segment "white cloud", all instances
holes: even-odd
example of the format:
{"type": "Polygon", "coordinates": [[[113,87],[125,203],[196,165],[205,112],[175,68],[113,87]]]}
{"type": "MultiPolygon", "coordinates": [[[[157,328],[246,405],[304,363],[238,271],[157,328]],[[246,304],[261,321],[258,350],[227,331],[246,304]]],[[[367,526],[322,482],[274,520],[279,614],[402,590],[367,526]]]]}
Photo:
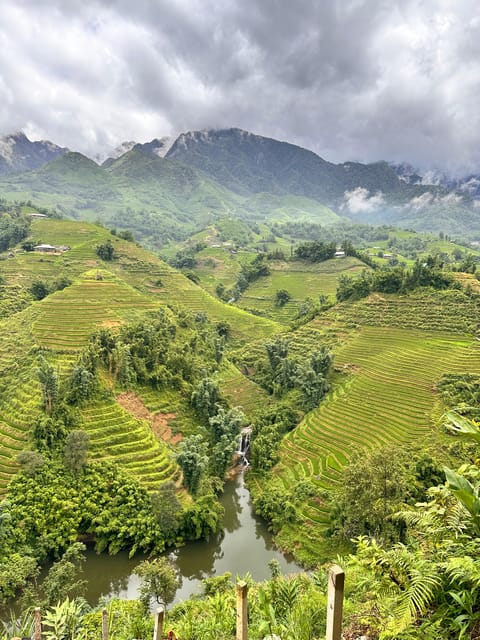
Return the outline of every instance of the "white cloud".
{"type": "Polygon", "coordinates": [[[417,211],[424,209],[430,206],[443,204],[446,205],[451,205],[460,204],[463,200],[463,196],[453,193],[453,192],[443,196],[437,195],[427,191],[419,196],[411,199],[407,206],[417,211]]]}
{"type": "Polygon", "coordinates": [[[477,0],[367,0],[352,2],[315,2],[311,0],[283,3],[276,0],[173,0],[138,0],[133,3],[126,0],[60,1],[19,0],[0,4],[0,135],[21,129],[28,134],[89,153],[101,152],[127,139],[145,140],[191,129],[235,126],[309,147],[332,161],[406,160],[421,168],[477,172],[480,166],[480,30],[477,0]]]}
{"type": "Polygon", "coordinates": [[[383,193],[381,191],[377,192],[372,196],[367,188],[357,187],[356,189],[344,192],[344,203],[343,207],[347,209],[351,213],[359,213],[372,212],[379,209],[383,205],[385,201],[383,193]]]}

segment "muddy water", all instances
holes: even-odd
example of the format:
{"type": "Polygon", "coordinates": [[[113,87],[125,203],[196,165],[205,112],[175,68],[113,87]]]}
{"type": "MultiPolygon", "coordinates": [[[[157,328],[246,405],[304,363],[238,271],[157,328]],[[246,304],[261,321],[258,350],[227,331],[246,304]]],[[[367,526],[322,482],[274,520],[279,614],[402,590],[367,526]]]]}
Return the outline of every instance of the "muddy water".
{"type": "MultiPolygon", "coordinates": [[[[227,482],[221,502],[225,509],[225,513],[222,532],[207,542],[196,542],[190,543],[170,554],[180,573],[183,582],[176,595],[176,601],[183,600],[193,594],[201,592],[201,579],[230,571],[233,577],[249,572],[255,580],[261,580],[269,577],[268,562],[273,558],[278,560],[283,573],[299,571],[300,569],[291,558],[275,550],[271,536],[264,522],[253,514],[248,490],[244,486],[243,474],[227,482]]],[[[137,598],[139,581],[133,572],[136,566],[143,558],[138,556],[130,560],[126,554],[117,554],[116,556],[98,555],[89,550],[83,576],[88,582],[87,600],[93,604],[97,602],[100,596],[117,596],[123,598],[137,598]]]]}

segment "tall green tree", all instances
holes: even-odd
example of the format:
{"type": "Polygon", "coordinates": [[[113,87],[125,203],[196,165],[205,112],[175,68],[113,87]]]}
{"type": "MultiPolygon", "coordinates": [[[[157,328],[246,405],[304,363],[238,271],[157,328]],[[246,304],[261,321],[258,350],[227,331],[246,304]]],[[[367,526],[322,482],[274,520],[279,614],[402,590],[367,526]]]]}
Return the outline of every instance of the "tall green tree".
{"type": "Polygon", "coordinates": [[[182,470],[183,474],[184,483],[186,487],[192,495],[196,495],[200,487],[200,484],[208,466],[207,444],[200,435],[193,435],[181,441],[180,450],[177,456],[177,461],[182,470]]]}
{"type": "Polygon", "coordinates": [[[44,408],[48,415],[51,415],[53,406],[59,395],[59,385],[58,376],[53,367],[45,358],[41,357],[37,372],[42,391],[44,408]]]}

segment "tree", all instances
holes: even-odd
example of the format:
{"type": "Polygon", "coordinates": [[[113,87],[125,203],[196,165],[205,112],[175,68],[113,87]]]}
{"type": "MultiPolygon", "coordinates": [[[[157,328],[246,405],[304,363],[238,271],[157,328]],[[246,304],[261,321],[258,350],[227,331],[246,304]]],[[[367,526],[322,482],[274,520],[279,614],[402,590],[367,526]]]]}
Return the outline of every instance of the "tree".
{"type": "Polygon", "coordinates": [[[210,378],[204,377],[193,392],[191,398],[191,403],[199,415],[207,419],[217,414],[218,409],[217,405],[220,400],[220,393],[218,385],[210,378]]]}
{"type": "Polygon", "coordinates": [[[86,466],[87,462],[89,447],[89,436],[84,430],[75,430],[67,435],[64,450],[64,458],[65,466],[76,475],[86,466]]]}
{"type": "Polygon", "coordinates": [[[49,289],[47,284],[41,281],[34,281],[30,287],[30,291],[33,296],[36,300],[41,300],[46,297],[49,293],[49,289]]]}
{"type": "Polygon", "coordinates": [[[107,261],[112,261],[115,256],[115,251],[111,241],[107,240],[104,244],[98,245],[96,248],[96,253],[102,260],[107,261]]]}
{"type": "Polygon", "coordinates": [[[217,414],[209,419],[209,424],[215,440],[219,440],[225,435],[230,439],[234,439],[239,435],[241,427],[245,420],[245,416],[241,410],[237,407],[234,407],[226,412],[223,407],[219,407],[217,414]]]}
{"type": "Polygon", "coordinates": [[[178,528],[180,522],[180,518],[182,507],[176,495],[176,485],[172,482],[167,482],[160,487],[159,491],[155,493],[151,496],[152,508],[159,524],[166,537],[173,535],[178,528]]]}
{"type": "Polygon", "coordinates": [[[48,363],[42,356],[40,359],[40,365],[37,371],[38,377],[41,385],[44,407],[48,415],[51,414],[54,402],[58,398],[59,390],[58,376],[55,372],[53,366],[48,363]]]}
{"type": "Polygon", "coordinates": [[[87,580],[79,580],[78,576],[82,569],[82,565],[85,560],[85,552],[86,548],[84,544],[79,542],[73,542],[66,550],[60,560],[54,563],[49,570],[42,584],[42,591],[45,595],[47,603],[50,606],[68,597],[79,595],[86,588],[87,580]]]}
{"type": "Polygon", "coordinates": [[[275,296],[275,306],[279,307],[283,307],[286,303],[290,301],[291,297],[290,293],[285,289],[281,289],[276,291],[275,296]]]}
{"type": "Polygon", "coordinates": [[[135,572],[142,580],[140,591],[140,599],[147,611],[153,598],[158,604],[162,604],[165,608],[173,601],[176,592],[180,585],[180,580],[174,567],[165,557],[160,557],[150,561],[147,560],[142,562],[136,567],[135,572]]]}
{"type": "Polygon", "coordinates": [[[68,401],[72,403],[85,401],[93,395],[96,387],[96,380],[94,374],[92,373],[86,368],[80,365],[76,365],[73,370],[70,379],[68,401]]]}
{"type": "Polygon", "coordinates": [[[17,461],[21,468],[23,472],[27,475],[34,476],[38,470],[42,467],[45,461],[43,456],[39,453],[35,451],[23,451],[17,455],[17,461]]]}
{"type": "Polygon", "coordinates": [[[177,461],[182,470],[183,474],[184,483],[186,487],[192,495],[196,495],[200,486],[201,480],[207,468],[208,462],[208,457],[206,452],[207,446],[203,439],[200,435],[194,435],[183,440],[180,446],[180,451],[177,456],[177,461]]]}

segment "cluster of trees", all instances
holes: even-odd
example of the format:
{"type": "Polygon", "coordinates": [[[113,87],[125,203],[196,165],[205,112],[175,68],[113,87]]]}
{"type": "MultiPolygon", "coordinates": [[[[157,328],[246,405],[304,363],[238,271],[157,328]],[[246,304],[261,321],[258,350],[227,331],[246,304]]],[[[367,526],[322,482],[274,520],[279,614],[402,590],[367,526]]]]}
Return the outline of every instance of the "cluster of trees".
{"type": "Polygon", "coordinates": [[[22,209],[21,205],[12,205],[0,199],[0,251],[4,251],[22,241],[28,235],[30,227],[30,219],[26,216],[22,214],[22,209]]]}
{"type": "Polygon", "coordinates": [[[105,243],[101,244],[96,247],[96,253],[99,258],[105,261],[112,261],[115,257],[115,250],[111,241],[107,240],[105,243]]]}
{"type": "Polygon", "coordinates": [[[351,242],[356,246],[363,247],[367,246],[373,242],[383,241],[389,239],[389,233],[395,229],[386,225],[374,226],[365,224],[343,223],[325,226],[305,221],[300,222],[295,222],[273,223],[271,227],[274,234],[279,237],[289,237],[302,240],[312,240],[327,243],[342,241],[347,240],[351,242]]]}
{"type": "Polygon", "coordinates": [[[452,275],[443,270],[444,262],[437,256],[429,256],[424,259],[417,259],[412,269],[408,269],[400,266],[392,268],[379,268],[373,271],[363,271],[359,278],[354,278],[341,273],[338,281],[336,297],[339,302],[350,299],[357,299],[367,296],[372,292],[389,293],[405,293],[419,287],[431,287],[437,289],[460,288],[460,284],[455,281],[452,275]]]}
{"type": "Polygon", "coordinates": [[[322,347],[311,353],[307,359],[292,358],[289,354],[289,341],[281,336],[277,336],[274,340],[267,341],[264,345],[266,357],[257,361],[255,365],[255,380],[271,394],[280,397],[292,389],[297,389],[301,395],[301,404],[307,411],[318,405],[329,388],[328,378],[333,362],[333,357],[326,347],[322,347]]]}
{"type": "Polygon", "coordinates": [[[100,362],[108,372],[112,385],[118,384],[126,389],[137,383],[150,385],[158,389],[170,387],[183,391],[187,394],[191,392],[191,386],[197,383],[205,372],[216,368],[223,355],[222,346],[225,340],[208,322],[204,314],[193,315],[183,311],[176,313],[164,307],[141,322],[124,326],[117,332],[103,328],[91,338],[91,348],[100,362]]]}
{"type": "Polygon", "coordinates": [[[243,292],[247,289],[250,284],[259,278],[270,274],[270,269],[268,263],[267,256],[264,254],[259,254],[248,263],[242,265],[238,278],[232,289],[226,289],[224,285],[220,283],[216,288],[216,293],[220,299],[227,301],[232,299],[237,300],[243,292]]]}
{"type": "Polygon", "coordinates": [[[177,456],[177,461],[182,470],[184,483],[192,495],[196,496],[203,488],[213,486],[210,481],[214,478],[214,486],[222,486],[227,469],[231,466],[234,453],[237,449],[237,445],[241,428],[245,422],[245,417],[242,411],[236,407],[228,409],[224,400],[221,396],[218,386],[210,377],[204,377],[194,389],[191,396],[191,404],[196,413],[198,418],[206,427],[206,438],[200,434],[190,436],[181,442],[177,456]]]}
{"type": "Polygon", "coordinates": [[[333,258],[336,251],[336,242],[325,243],[321,241],[312,241],[299,245],[295,250],[295,256],[299,259],[306,260],[312,262],[321,262],[333,258]]]}
{"type": "Polygon", "coordinates": [[[71,285],[72,281],[66,276],[61,276],[61,277],[50,283],[40,280],[36,280],[30,285],[29,290],[32,296],[37,300],[41,300],[50,294],[56,291],[62,290],[71,285]]]}
{"type": "Polygon", "coordinates": [[[257,360],[254,366],[256,382],[265,388],[275,399],[272,407],[258,413],[255,417],[251,441],[251,458],[252,468],[257,472],[265,472],[272,468],[278,460],[278,447],[283,436],[299,422],[305,412],[317,407],[330,388],[329,380],[333,362],[333,355],[323,346],[310,353],[308,357],[302,359],[289,356],[289,342],[284,338],[278,337],[265,343],[266,358],[257,360]]]}

